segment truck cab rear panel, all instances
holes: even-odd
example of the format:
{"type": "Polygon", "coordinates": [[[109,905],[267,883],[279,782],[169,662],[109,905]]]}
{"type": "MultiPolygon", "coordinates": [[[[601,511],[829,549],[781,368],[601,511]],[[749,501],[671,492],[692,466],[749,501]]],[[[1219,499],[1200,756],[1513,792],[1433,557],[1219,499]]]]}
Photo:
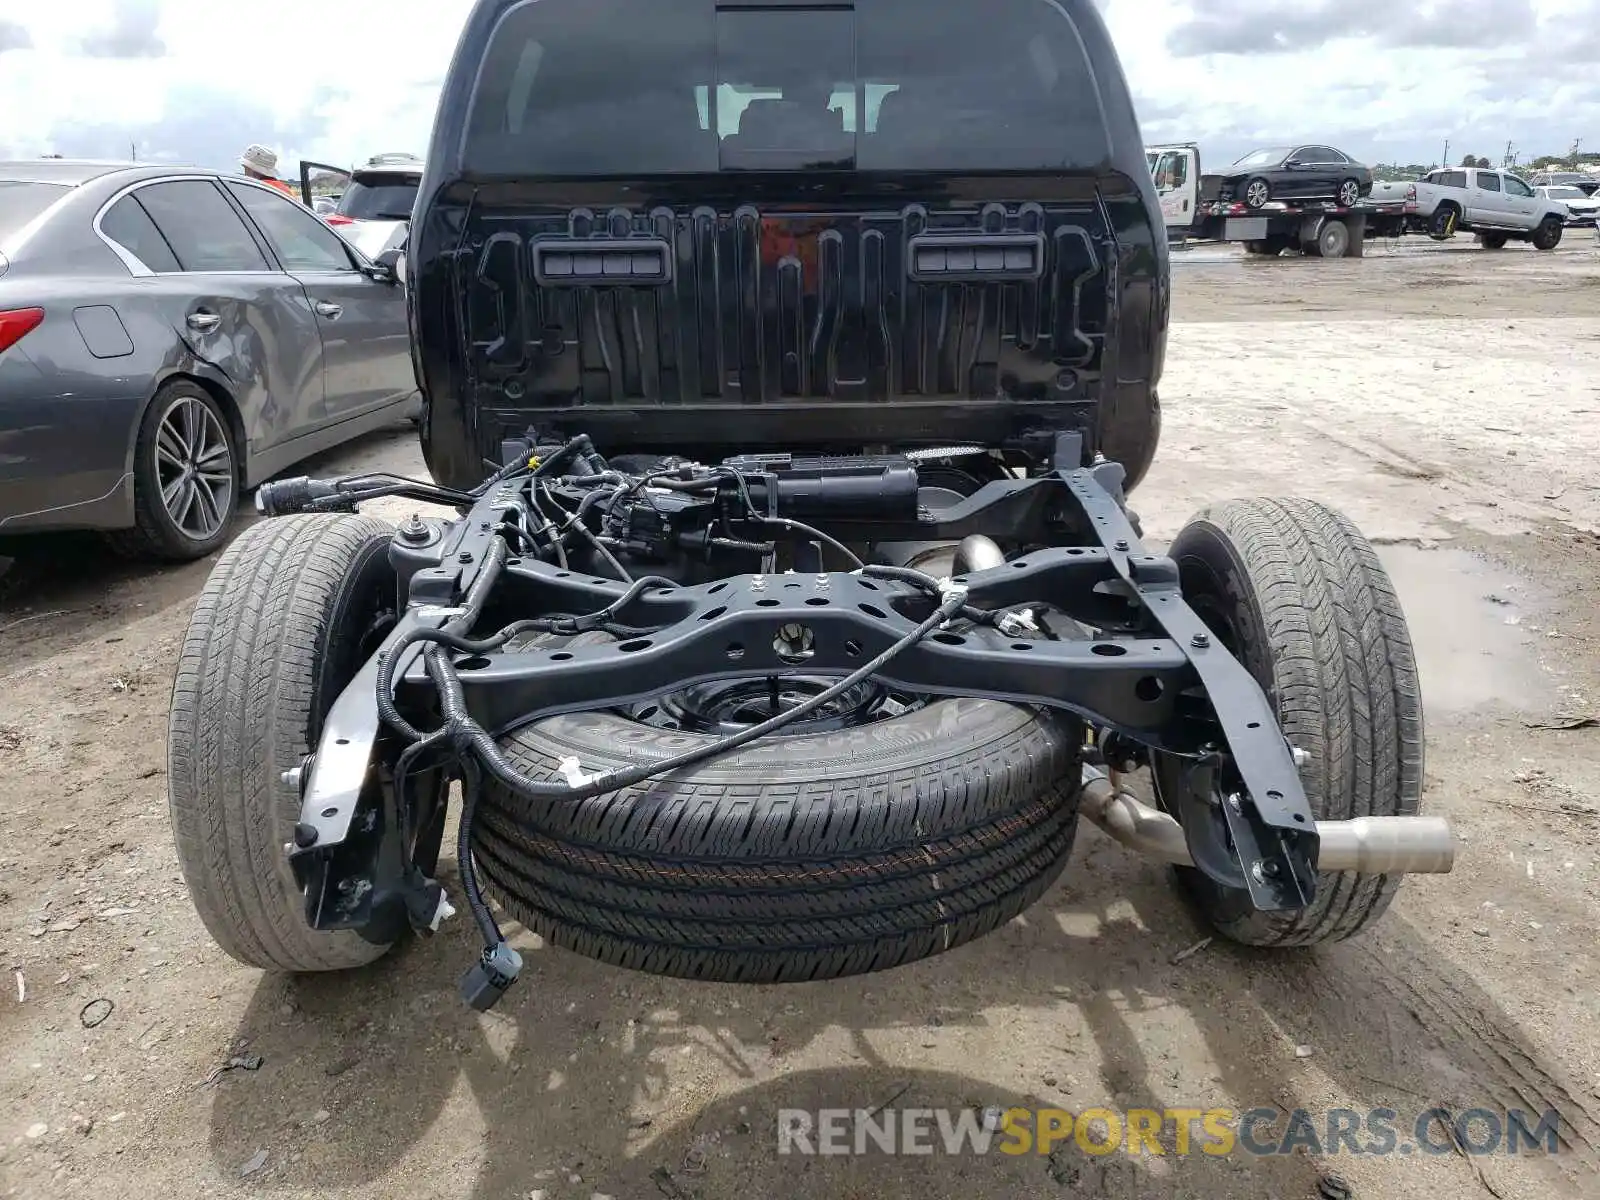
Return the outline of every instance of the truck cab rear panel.
{"type": "Polygon", "coordinates": [[[485,445],[531,425],[578,429],[643,450],[680,450],[762,441],[816,445],[1011,440],[1031,426],[1071,426],[1117,371],[1111,312],[1153,314],[1153,281],[1122,261],[1110,200],[1085,187],[1077,199],[1012,182],[1009,201],[962,198],[997,191],[994,180],[957,180],[938,206],[884,200],[801,209],[743,203],[565,208],[527,200],[470,205],[460,248],[444,261],[446,294],[461,298],[445,317],[461,324],[454,361],[433,363],[480,418],[476,440],[485,445]]]}

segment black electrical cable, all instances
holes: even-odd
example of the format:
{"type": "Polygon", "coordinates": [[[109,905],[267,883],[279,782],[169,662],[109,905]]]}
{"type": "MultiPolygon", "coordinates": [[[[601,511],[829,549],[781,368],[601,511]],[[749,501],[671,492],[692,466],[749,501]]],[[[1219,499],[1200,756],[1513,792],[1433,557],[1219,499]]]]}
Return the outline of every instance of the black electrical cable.
{"type": "MultiPolygon", "coordinates": [[[[468,587],[458,611],[438,629],[427,632],[464,640],[466,633],[478,619],[509,555],[509,546],[503,538],[495,537],[490,540],[489,548],[484,554],[477,573],[468,587]]],[[[420,740],[424,734],[404,719],[393,702],[394,675],[402,649],[418,639],[413,636],[418,630],[412,630],[396,642],[379,651],[377,658],[376,706],[381,720],[395,729],[410,741],[420,740]]]]}
{"type": "Polygon", "coordinates": [[[486,947],[493,947],[505,941],[503,935],[482,893],[472,852],[472,834],[482,789],[482,772],[477,762],[465,756],[462,761],[462,809],[458,824],[457,849],[457,864],[467,902],[486,947]]]}
{"type": "Polygon", "coordinates": [[[756,505],[747,480],[742,473],[726,467],[719,467],[713,470],[713,476],[720,480],[731,480],[744,503],[746,513],[752,517],[760,517],[760,512],[756,505]]]}
{"type": "Polygon", "coordinates": [[[775,525],[795,531],[820,541],[836,550],[854,564],[854,568],[859,569],[866,565],[859,557],[841,542],[824,532],[804,523],[787,518],[764,516],[755,513],[754,519],[765,525],[775,525]]]}
{"type": "Polygon", "coordinates": [[[716,476],[730,478],[735,484],[745,504],[748,517],[760,523],[775,525],[799,532],[831,546],[851,562],[858,569],[865,565],[860,558],[835,538],[807,524],[787,518],[763,515],[756,506],[748,486],[748,482],[740,472],[723,466],[715,471],[716,476]]]}
{"type": "Polygon", "coordinates": [[[903,582],[925,591],[939,592],[938,581],[926,573],[913,568],[901,567],[884,564],[869,564],[860,568],[860,574],[903,582]]]}
{"type": "Polygon", "coordinates": [[[589,511],[596,506],[614,499],[619,493],[625,490],[625,484],[614,485],[608,493],[597,488],[587,491],[575,510],[569,514],[564,526],[570,527],[581,523],[589,511]]]}
{"type": "Polygon", "coordinates": [[[536,544],[531,534],[524,528],[503,521],[494,526],[494,532],[503,537],[515,538],[520,545],[532,549],[536,548],[536,544]]]}
{"type": "Polygon", "coordinates": [[[596,475],[606,473],[602,470],[593,469],[593,462],[598,461],[602,469],[606,466],[604,460],[598,456],[588,434],[578,434],[553,454],[538,463],[532,473],[534,478],[545,478],[553,475],[558,466],[564,466],[574,458],[583,457],[590,466],[590,473],[596,475]]]}
{"type": "Polygon", "coordinates": [[[535,480],[530,491],[530,500],[536,513],[544,523],[544,527],[538,531],[540,535],[548,537],[554,549],[558,565],[563,569],[567,569],[569,565],[564,548],[564,536],[538,501],[541,493],[547,502],[559,512],[561,511],[543,482],[535,480]]]}
{"type": "Polygon", "coordinates": [[[634,582],[634,578],[608,548],[603,544],[595,533],[584,522],[580,521],[573,527],[590,545],[605,562],[612,568],[619,580],[630,583],[634,582]]]}
{"type": "Polygon", "coordinates": [[[457,750],[471,750],[488,772],[514,793],[530,799],[576,801],[612,792],[729,752],[791,724],[831,702],[871,676],[955,615],[962,606],[965,591],[951,591],[930,616],[877,656],[832,685],[793,708],[730,736],[662,760],[610,772],[578,785],[561,785],[532,780],[521,774],[500,749],[493,737],[469,715],[460,679],[438,646],[427,646],[423,652],[427,672],[437,688],[439,704],[457,750]]]}
{"type": "Polygon", "coordinates": [[[621,582],[633,583],[633,577],[621,563],[588,527],[583,518],[591,508],[613,499],[625,489],[625,484],[618,484],[609,493],[597,489],[586,494],[577,508],[560,527],[560,532],[563,537],[570,531],[580,534],[596,552],[612,569],[621,582]]]}
{"type": "MultiPolygon", "coordinates": [[[[598,621],[610,620],[619,614],[622,609],[637,599],[647,588],[655,587],[676,590],[680,585],[674,581],[661,576],[647,576],[631,581],[627,590],[620,596],[605,607],[589,615],[598,621]]],[[[590,617],[577,618],[581,626],[590,617]]]]}
{"type": "Polygon", "coordinates": [[[437,628],[420,627],[410,630],[398,640],[379,652],[377,668],[377,708],[381,719],[410,741],[417,744],[431,736],[411,725],[398,711],[393,702],[393,681],[398,661],[402,653],[411,646],[420,643],[436,644],[468,654],[482,654],[501,647],[518,634],[529,632],[564,632],[557,617],[527,619],[514,622],[485,639],[472,639],[437,628]]]}
{"type": "Polygon", "coordinates": [[[774,553],[774,544],[770,542],[762,543],[751,542],[738,539],[712,536],[709,540],[709,545],[720,548],[744,552],[752,552],[767,555],[774,553]]]}
{"type": "MultiPolygon", "coordinates": [[[[938,582],[925,573],[914,569],[881,564],[870,564],[860,568],[860,574],[906,583],[938,597],[943,594],[938,582]]],[[[1000,619],[1000,613],[963,605],[959,615],[978,624],[993,625],[1000,619]]]]}
{"type": "Polygon", "coordinates": [[[430,750],[448,742],[451,731],[447,727],[432,732],[406,747],[397,758],[394,770],[393,784],[398,807],[401,812],[411,811],[409,787],[410,776],[417,759],[430,750]]]}
{"type": "Polygon", "coordinates": [[[359,504],[379,498],[400,497],[415,500],[422,503],[458,506],[471,503],[449,493],[421,485],[407,484],[380,484],[357,490],[343,490],[304,503],[299,510],[305,512],[354,511],[359,504]]]}
{"type": "Polygon", "coordinates": [[[445,497],[457,502],[470,500],[476,497],[475,493],[447,487],[428,480],[423,480],[388,472],[373,472],[339,478],[338,483],[343,488],[378,486],[398,486],[418,489],[445,497]]]}
{"type": "MultiPolygon", "coordinates": [[[[397,664],[404,650],[418,643],[437,644],[466,654],[483,654],[502,647],[514,637],[526,632],[545,632],[572,635],[613,627],[626,636],[650,631],[612,626],[613,619],[649,587],[678,588],[676,582],[661,576],[648,576],[632,582],[623,594],[603,608],[581,616],[556,615],[518,620],[483,639],[472,639],[446,628],[417,627],[378,653],[377,674],[377,707],[381,719],[410,741],[420,742],[426,735],[408,722],[393,704],[393,684],[397,664]]],[[[470,612],[452,620],[451,625],[470,624],[482,603],[473,604],[472,591],[478,589],[476,580],[465,607],[470,612]]],[[[493,560],[492,556],[485,563],[485,572],[493,560]]]]}
{"type": "MultiPolygon", "coordinates": [[[[484,482],[463,495],[468,498],[463,502],[469,504],[487,494],[496,486],[521,474],[527,474],[534,478],[543,478],[551,475],[558,466],[562,466],[576,456],[587,451],[593,453],[593,445],[588,435],[580,434],[570,440],[553,454],[538,462],[537,466],[530,466],[531,456],[518,458],[494,471],[484,482]]],[[[484,460],[487,467],[493,465],[491,460],[484,460]]]]}

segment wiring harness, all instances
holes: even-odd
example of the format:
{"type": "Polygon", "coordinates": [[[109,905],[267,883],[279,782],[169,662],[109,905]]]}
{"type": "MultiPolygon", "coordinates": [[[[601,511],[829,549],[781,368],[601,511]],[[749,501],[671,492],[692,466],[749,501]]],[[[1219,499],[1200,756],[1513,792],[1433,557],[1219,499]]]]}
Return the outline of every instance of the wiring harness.
{"type": "MultiPolygon", "coordinates": [[[[482,953],[460,982],[463,999],[480,1012],[493,1006],[521,973],[521,955],[508,944],[482,892],[472,852],[475,819],[487,777],[534,804],[568,804],[621,790],[725,754],[792,725],[850,692],[918,642],[956,619],[992,624],[998,616],[966,605],[967,589],[912,569],[864,564],[845,544],[802,520],[773,513],[782,483],[769,474],[752,487],[749,471],[676,462],[637,474],[615,470],[582,435],[547,455],[519,456],[469,493],[378,473],[326,482],[300,478],[267,485],[258,494],[258,508],[269,516],[298,511],[352,511],[363,500],[395,495],[468,509],[489,496],[500,517],[490,546],[458,607],[443,627],[411,629],[377,655],[376,703],[380,719],[407,744],[396,759],[393,782],[400,811],[411,811],[411,780],[423,759],[460,779],[463,799],[457,838],[457,860],[469,909],[484,943],[482,953]],[[709,744],[660,760],[569,783],[535,780],[519,772],[487,729],[471,716],[451,654],[483,655],[503,648],[520,635],[536,632],[573,636],[596,630],[622,635],[641,633],[617,621],[646,589],[675,589],[682,584],[662,575],[633,576],[616,555],[684,554],[752,556],[767,571],[775,561],[776,539],[758,539],[751,531],[808,539],[844,558],[854,570],[923,589],[935,604],[925,619],[876,656],[796,706],[709,744]],[[532,555],[566,567],[569,557],[586,550],[629,586],[606,607],[584,614],[552,614],[514,621],[488,636],[472,636],[506,562],[513,555],[532,555]],[[394,697],[396,671],[419,643],[424,669],[436,692],[439,723],[422,729],[398,710],[394,697]],[[630,519],[637,508],[649,513],[646,523],[630,519]]],[[[814,499],[840,477],[816,473],[803,480],[805,494],[814,499]]]]}

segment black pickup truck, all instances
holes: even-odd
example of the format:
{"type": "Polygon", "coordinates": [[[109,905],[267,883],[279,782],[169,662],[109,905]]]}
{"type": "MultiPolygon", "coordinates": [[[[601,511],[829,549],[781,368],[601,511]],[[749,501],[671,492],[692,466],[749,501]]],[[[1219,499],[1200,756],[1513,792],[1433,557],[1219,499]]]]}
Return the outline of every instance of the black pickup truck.
{"type": "Polygon", "coordinates": [[[757,446],[834,453],[977,445],[1021,466],[1045,462],[1061,429],[1082,429],[1086,451],[1122,461],[1132,486],[1155,455],[1168,308],[1165,237],[1127,88],[1104,27],[1086,2],[862,0],[853,5],[613,0],[485,0],[472,11],[441,100],[410,246],[414,322],[427,407],[423,446],[438,480],[470,487],[508,435],[589,433],[603,452],[689,452],[708,458],[757,446]]]}
{"type": "Polygon", "coordinates": [[[945,951],[1001,926],[1044,895],[1069,860],[1081,816],[1132,849],[1169,863],[1222,937],[1253,945],[1307,945],[1354,935],[1386,911],[1402,873],[1450,870],[1454,846],[1444,821],[1416,816],[1422,781],[1421,704],[1405,621],[1372,548],[1343,516],[1305,500],[1234,500],[1197,514],[1164,553],[1145,547],[1126,495],[1154,455],[1169,303],[1167,246],[1129,90],[1091,0],[478,0],[446,80],[412,227],[408,281],[430,481],[376,475],[275,481],[257,493],[264,520],[229,547],[195,610],[173,694],[169,739],[173,823],[186,881],[211,934],[238,960],[290,973],[362,966],[410,931],[429,934],[452,912],[439,871],[447,809],[461,795],[454,870],[484,947],[461,986],[474,1008],[496,1004],[522,968],[490,899],[555,946],[642,970],[694,979],[781,983],[874,971],[945,951]],[[355,510],[380,495],[443,503],[457,515],[388,525],[355,510]],[[1153,806],[1124,783],[1148,768],[1153,806]]]}

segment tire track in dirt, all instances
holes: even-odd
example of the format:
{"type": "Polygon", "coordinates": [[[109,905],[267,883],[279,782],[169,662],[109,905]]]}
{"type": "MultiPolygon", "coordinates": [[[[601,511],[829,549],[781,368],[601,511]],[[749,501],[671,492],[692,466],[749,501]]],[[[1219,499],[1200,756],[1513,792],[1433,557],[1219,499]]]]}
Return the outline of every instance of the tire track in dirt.
{"type": "Polygon", "coordinates": [[[1475,1091],[1464,1095],[1460,1082],[1439,1078],[1444,1072],[1424,1068],[1424,1079],[1437,1094],[1430,1099],[1458,1114],[1473,1109],[1492,1109],[1502,1114],[1519,1108],[1526,1114],[1532,1131],[1546,1112],[1559,1114],[1558,1140],[1562,1152],[1549,1158],[1574,1182],[1600,1178],[1600,1112],[1558,1064],[1551,1061],[1516,1030],[1476,983],[1441,955],[1431,952],[1424,962],[1405,945],[1406,926],[1397,923],[1400,930],[1380,929],[1371,942],[1358,943],[1363,967],[1399,1010],[1409,1013],[1434,1050],[1470,1079],[1475,1091]]]}

